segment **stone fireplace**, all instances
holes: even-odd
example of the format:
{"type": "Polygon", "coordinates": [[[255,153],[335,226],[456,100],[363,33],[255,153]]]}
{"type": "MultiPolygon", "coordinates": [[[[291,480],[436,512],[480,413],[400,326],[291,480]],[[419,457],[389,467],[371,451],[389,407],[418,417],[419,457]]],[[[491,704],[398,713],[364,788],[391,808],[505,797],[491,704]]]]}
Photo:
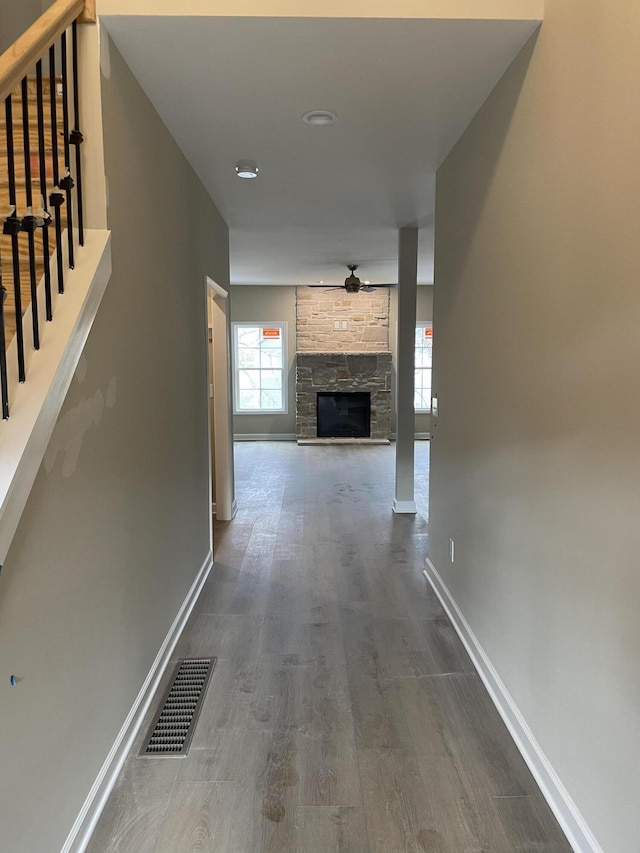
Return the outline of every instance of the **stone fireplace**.
{"type": "Polygon", "coordinates": [[[318,392],[332,392],[338,394],[353,392],[367,392],[370,396],[370,440],[388,440],[391,432],[391,381],[392,369],[391,352],[365,352],[350,352],[333,353],[329,352],[297,352],[296,357],[296,431],[298,440],[309,440],[318,439],[317,426],[318,392]]]}

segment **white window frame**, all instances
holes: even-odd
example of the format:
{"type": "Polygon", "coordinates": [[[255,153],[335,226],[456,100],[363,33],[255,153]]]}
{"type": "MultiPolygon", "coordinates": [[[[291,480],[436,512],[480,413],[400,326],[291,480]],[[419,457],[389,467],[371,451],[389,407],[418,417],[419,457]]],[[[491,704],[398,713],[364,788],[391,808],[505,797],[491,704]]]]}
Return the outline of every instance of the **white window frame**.
{"type": "MultiPolygon", "coordinates": [[[[433,325],[431,321],[420,321],[416,323],[416,331],[420,328],[424,334],[424,329],[433,329],[433,325]]],[[[422,408],[415,407],[415,386],[414,388],[414,409],[416,413],[431,413],[431,407],[430,402],[428,407],[422,408]]],[[[431,372],[431,380],[432,378],[432,368],[420,368],[414,365],[414,378],[415,376],[415,370],[422,369],[429,369],[431,372]]],[[[414,362],[415,360],[415,334],[414,336],[414,362]]],[[[433,390],[432,382],[430,383],[431,391],[433,390]]]]}
{"type": "Polygon", "coordinates": [[[233,410],[235,415],[263,415],[288,414],[288,373],[287,350],[287,325],[286,321],[276,322],[257,322],[242,321],[240,322],[232,322],[233,358],[234,365],[233,378],[233,410]],[[269,368],[275,370],[280,369],[282,374],[282,393],[283,407],[276,409],[271,408],[243,409],[238,409],[239,389],[239,376],[240,368],[239,364],[237,328],[259,328],[280,329],[282,354],[282,368],[269,368]]]}

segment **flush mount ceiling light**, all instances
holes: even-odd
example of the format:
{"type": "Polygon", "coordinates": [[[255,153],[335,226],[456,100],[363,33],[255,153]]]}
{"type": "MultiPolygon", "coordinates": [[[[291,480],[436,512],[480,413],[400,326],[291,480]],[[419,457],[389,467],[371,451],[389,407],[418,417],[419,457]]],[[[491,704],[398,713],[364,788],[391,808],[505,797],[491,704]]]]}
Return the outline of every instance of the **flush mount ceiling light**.
{"type": "Polygon", "coordinates": [[[247,179],[254,178],[257,176],[259,170],[257,164],[251,161],[239,161],[236,165],[235,170],[238,177],[247,179]]]}
{"type": "Polygon", "coordinates": [[[335,113],[325,110],[313,110],[305,113],[302,117],[303,122],[312,126],[326,126],[335,123],[337,120],[337,116],[335,113]]]}

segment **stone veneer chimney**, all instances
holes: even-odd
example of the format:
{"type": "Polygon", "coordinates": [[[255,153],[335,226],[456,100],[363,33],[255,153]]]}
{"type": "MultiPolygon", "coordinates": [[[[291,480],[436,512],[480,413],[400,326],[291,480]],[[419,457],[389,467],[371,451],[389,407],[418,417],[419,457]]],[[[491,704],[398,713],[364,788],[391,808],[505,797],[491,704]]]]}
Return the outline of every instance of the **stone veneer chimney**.
{"type": "Polygon", "coordinates": [[[349,294],[338,289],[298,287],[296,291],[297,348],[296,359],[296,430],[298,439],[308,440],[317,439],[317,393],[321,391],[338,393],[349,392],[369,392],[371,396],[371,440],[389,440],[391,428],[391,391],[392,357],[389,348],[389,290],[385,288],[366,293],[349,294]],[[334,328],[338,324],[347,328],[334,328]]]}
{"type": "Polygon", "coordinates": [[[389,288],[381,288],[369,293],[362,291],[356,294],[349,294],[343,289],[333,289],[321,287],[296,287],[296,348],[298,352],[374,352],[389,351],[389,288]],[[335,329],[336,323],[347,327],[335,329]]]}

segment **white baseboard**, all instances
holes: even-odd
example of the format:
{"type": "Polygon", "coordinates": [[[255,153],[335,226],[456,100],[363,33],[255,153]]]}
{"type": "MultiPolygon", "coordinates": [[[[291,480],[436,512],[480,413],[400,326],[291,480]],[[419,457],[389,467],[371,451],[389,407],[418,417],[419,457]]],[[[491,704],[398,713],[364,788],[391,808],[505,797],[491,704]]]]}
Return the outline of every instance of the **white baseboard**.
{"type": "Polygon", "coordinates": [[[393,512],[397,514],[417,514],[417,507],[415,501],[401,501],[394,499],[392,507],[393,512]]]}
{"type": "Polygon", "coordinates": [[[201,590],[213,565],[213,558],[210,552],[205,559],[170,628],[133,705],[90,791],[60,853],[83,853],[124,763],[180,636],[201,590]]]}
{"type": "MultiPolygon", "coordinates": [[[[234,435],[234,441],[297,441],[295,433],[284,433],[280,434],[276,433],[270,434],[265,433],[255,434],[235,434],[234,435]]],[[[428,432],[415,432],[415,440],[429,440],[432,435],[428,432]]],[[[390,433],[390,440],[396,441],[396,433],[390,433]]]]}
{"type": "MultiPolygon", "coordinates": [[[[430,440],[431,436],[430,432],[416,432],[414,435],[414,440],[430,440]]],[[[392,432],[389,437],[391,441],[397,441],[397,436],[395,432],[392,432]]]]}
{"type": "Polygon", "coordinates": [[[296,441],[296,435],[293,433],[284,433],[280,434],[276,433],[261,433],[259,434],[234,434],[234,441],[296,441]]]}
{"type": "Polygon", "coordinates": [[[433,588],[470,656],[492,700],[566,836],[575,853],[604,853],[573,800],[547,758],[527,723],[453,597],[446,584],[428,557],[424,574],[433,588]]]}

